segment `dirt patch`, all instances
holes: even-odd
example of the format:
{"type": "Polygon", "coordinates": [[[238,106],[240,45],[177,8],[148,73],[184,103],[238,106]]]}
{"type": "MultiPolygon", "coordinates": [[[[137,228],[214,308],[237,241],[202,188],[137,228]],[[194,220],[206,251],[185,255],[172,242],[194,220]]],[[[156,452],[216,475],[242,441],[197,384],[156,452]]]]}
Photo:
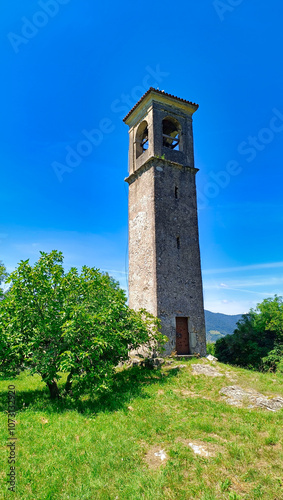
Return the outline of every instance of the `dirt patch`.
{"type": "Polygon", "coordinates": [[[192,367],[193,373],[199,375],[197,374],[202,374],[207,376],[214,377],[224,376],[223,374],[218,371],[215,367],[207,364],[193,364],[192,367]]]}
{"type": "Polygon", "coordinates": [[[209,400],[209,398],[205,396],[201,396],[200,394],[194,393],[194,392],[183,389],[173,389],[173,392],[177,393],[184,397],[188,398],[196,398],[209,400]]]}
{"type": "Polygon", "coordinates": [[[166,464],[168,457],[166,452],[162,446],[152,446],[146,454],[144,458],[144,460],[150,468],[156,469],[160,467],[162,465],[166,464]]]}
{"type": "Polygon", "coordinates": [[[165,368],[167,372],[170,371],[178,371],[184,368],[187,368],[187,365],[183,364],[178,364],[180,365],[165,366],[165,368]]]}
{"type": "Polygon", "coordinates": [[[283,406],[283,398],[279,397],[280,396],[270,398],[252,389],[244,389],[239,386],[227,386],[220,390],[220,394],[226,397],[226,402],[231,405],[241,407],[246,406],[250,408],[260,407],[270,411],[275,411],[280,410],[283,406]]]}
{"type": "Polygon", "coordinates": [[[249,484],[242,482],[235,478],[232,478],[231,483],[231,489],[230,491],[232,495],[233,491],[235,494],[245,494],[245,495],[249,493],[252,486],[249,484]]]}
{"type": "Polygon", "coordinates": [[[194,398],[195,397],[199,397],[197,398],[201,397],[200,395],[191,391],[184,389],[182,390],[180,390],[180,394],[185,397],[190,397],[194,398]]]}
{"type": "Polygon", "coordinates": [[[210,433],[209,436],[218,440],[219,441],[226,442],[224,443],[228,442],[227,439],[223,438],[223,437],[218,435],[214,433],[210,433]]]}
{"type": "Polygon", "coordinates": [[[182,443],[185,447],[190,447],[195,454],[206,458],[214,457],[219,450],[218,446],[212,443],[203,442],[198,440],[192,440],[179,437],[175,441],[182,443]]]}
{"type": "Polygon", "coordinates": [[[164,395],[164,390],[160,389],[159,389],[157,393],[157,395],[164,395]]]}
{"type": "Polygon", "coordinates": [[[185,397],[199,397],[199,395],[191,391],[184,389],[173,389],[173,392],[180,394],[185,397]]]}

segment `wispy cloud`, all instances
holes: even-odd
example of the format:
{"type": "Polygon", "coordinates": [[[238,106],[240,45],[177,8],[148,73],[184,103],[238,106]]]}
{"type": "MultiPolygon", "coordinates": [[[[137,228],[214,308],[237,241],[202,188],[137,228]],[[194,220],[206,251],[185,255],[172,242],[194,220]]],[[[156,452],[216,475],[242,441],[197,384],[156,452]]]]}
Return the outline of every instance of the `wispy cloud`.
{"type": "Polygon", "coordinates": [[[109,273],[116,273],[118,274],[127,275],[126,271],[122,271],[110,269],[101,269],[101,271],[109,273]]]}
{"type": "Polygon", "coordinates": [[[254,264],[243,266],[224,268],[220,268],[203,270],[202,272],[207,275],[210,274],[215,274],[245,271],[250,271],[264,269],[270,269],[283,268],[283,262],[271,262],[273,263],[254,264]]]}
{"type": "Polygon", "coordinates": [[[239,292],[248,293],[255,295],[261,295],[265,297],[268,297],[266,296],[271,295],[267,292],[262,292],[251,290],[238,288],[236,287],[231,287],[227,286],[225,289],[239,292]]]}
{"type": "Polygon", "coordinates": [[[208,288],[226,289],[233,288],[258,287],[266,287],[282,285],[283,283],[283,276],[278,278],[269,277],[265,279],[260,279],[257,277],[246,280],[231,280],[226,283],[207,283],[206,286],[208,288]]]}
{"type": "MultiPolygon", "coordinates": [[[[261,295],[265,296],[270,295],[270,292],[261,292],[253,290],[249,290],[244,288],[240,288],[236,286],[225,285],[225,287],[221,284],[205,284],[204,282],[204,291],[211,290],[234,291],[246,293],[250,293],[256,295],[261,295]]],[[[252,282],[251,285],[253,285],[252,282]]]]}
{"type": "Polygon", "coordinates": [[[283,275],[282,271],[283,263],[280,262],[254,265],[242,266],[235,268],[216,269],[214,277],[212,271],[205,276],[203,281],[204,287],[204,293],[206,308],[215,312],[220,311],[230,314],[241,312],[240,305],[243,311],[247,311],[265,298],[272,297],[276,294],[283,295],[283,275]],[[232,273],[229,277],[225,275],[224,279],[216,274],[218,272],[224,275],[227,271],[232,273]]]}

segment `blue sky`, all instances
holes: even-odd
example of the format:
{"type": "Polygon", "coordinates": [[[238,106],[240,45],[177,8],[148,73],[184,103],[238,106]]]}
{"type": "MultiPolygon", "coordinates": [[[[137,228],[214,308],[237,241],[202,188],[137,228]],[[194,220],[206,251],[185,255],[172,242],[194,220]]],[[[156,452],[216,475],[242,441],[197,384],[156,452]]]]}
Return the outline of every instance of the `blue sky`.
{"type": "Polygon", "coordinates": [[[20,0],[1,6],[1,43],[0,54],[2,63],[0,145],[1,152],[0,223],[0,257],[11,272],[21,259],[37,260],[40,251],[63,250],[66,266],[91,265],[108,271],[126,288],[127,258],[127,187],[124,180],[127,174],[128,132],[121,119],[150,86],[198,103],[200,107],[194,116],[194,130],[199,208],[199,227],[204,287],[205,307],[212,311],[230,314],[246,312],[266,297],[282,293],[283,281],[283,219],[282,178],[283,103],[282,28],[283,3],[279,0],[263,1],[234,0],[190,2],[181,0],[177,5],[168,1],[144,3],[79,0],[20,0]]]}

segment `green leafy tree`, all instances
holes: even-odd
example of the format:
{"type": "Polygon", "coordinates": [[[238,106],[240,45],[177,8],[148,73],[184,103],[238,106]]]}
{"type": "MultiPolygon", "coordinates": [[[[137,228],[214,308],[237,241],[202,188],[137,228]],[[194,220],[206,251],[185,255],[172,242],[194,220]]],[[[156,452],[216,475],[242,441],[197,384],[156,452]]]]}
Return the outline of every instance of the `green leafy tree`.
{"type": "Polygon", "coordinates": [[[207,353],[212,355],[215,356],[215,343],[211,342],[207,342],[206,345],[207,353]]]}
{"type": "Polygon", "coordinates": [[[249,313],[242,316],[242,319],[237,323],[237,327],[233,335],[228,335],[221,339],[217,340],[215,347],[215,354],[220,361],[236,365],[259,370],[264,370],[268,369],[275,370],[282,359],[283,351],[283,304],[282,297],[274,296],[276,297],[266,299],[261,303],[257,305],[256,309],[251,309],[249,313]]]}
{"type": "Polygon", "coordinates": [[[64,272],[62,252],[53,251],[49,254],[42,252],[39,260],[32,267],[28,261],[21,261],[18,267],[9,277],[10,291],[0,305],[0,370],[4,373],[15,370],[22,366],[30,369],[32,374],[39,373],[50,390],[51,398],[59,397],[59,391],[57,382],[60,377],[59,371],[68,372],[65,391],[70,392],[73,381],[77,382],[76,387],[93,390],[104,390],[110,387],[116,365],[122,360],[127,360],[129,349],[135,349],[145,344],[150,351],[163,344],[167,339],[158,332],[158,320],[144,310],[136,312],[127,307],[125,293],[111,277],[101,273],[96,269],[84,266],[80,274],[76,268],[71,268],[68,272],[64,272]]]}
{"type": "Polygon", "coordinates": [[[3,290],[1,286],[4,281],[6,280],[8,275],[5,267],[2,261],[0,261],[0,300],[3,296],[3,290]]]}

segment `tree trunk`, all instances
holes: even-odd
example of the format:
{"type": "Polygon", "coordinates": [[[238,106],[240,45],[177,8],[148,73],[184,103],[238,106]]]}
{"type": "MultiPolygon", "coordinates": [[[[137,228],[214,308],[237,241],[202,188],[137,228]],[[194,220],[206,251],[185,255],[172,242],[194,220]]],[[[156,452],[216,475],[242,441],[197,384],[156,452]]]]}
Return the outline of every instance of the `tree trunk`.
{"type": "Polygon", "coordinates": [[[71,369],[71,371],[68,375],[65,386],[65,391],[67,394],[71,394],[72,380],[73,375],[73,371],[71,369]]]}
{"type": "Polygon", "coordinates": [[[59,395],[59,390],[57,384],[55,380],[50,381],[52,382],[46,382],[50,392],[50,398],[53,399],[59,398],[60,394],[59,395]]]}

